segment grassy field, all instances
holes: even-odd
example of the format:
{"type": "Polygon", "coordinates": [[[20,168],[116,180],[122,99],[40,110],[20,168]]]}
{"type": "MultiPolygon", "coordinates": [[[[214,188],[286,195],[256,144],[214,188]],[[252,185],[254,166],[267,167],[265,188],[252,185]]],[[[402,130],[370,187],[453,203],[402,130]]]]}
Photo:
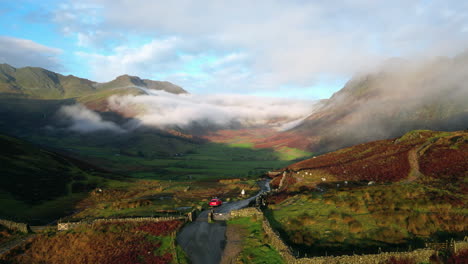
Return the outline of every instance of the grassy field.
{"type": "Polygon", "coordinates": [[[240,147],[231,147],[227,145],[216,143],[208,143],[198,144],[187,142],[183,144],[174,139],[168,144],[173,146],[170,152],[158,150],[158,141],[136,142],[134,147],[125,148],[108,145],[103,143],[96,146],[79,144],[78,139],[70,138],[59,142],[51,139],[47,142],[41,141],[58,148],[67,150],[79,158],[95,164],[114,172],[141,179],[191,180],[198,180],[245,177],[257,178],[267,171],[287,166],[291,162],[288,158],[281,159],[278,153],[267,149],[255,149],[240,147]],[[139,146],[143,148],[138,150],[139,146]]]}
{"type": "Polygon", "coordinates": [[[245,234],[242,239],[242,249],[237,259],[242,263],[248,264],[252,264],[269,263],[274,264],[285,263],[281,256],[279,254],[272,246],[268,245],[265,239],[265,234],[262,228],[262,224],[261,220],[254,217],[243,217],[230,220],[226,224],[234,226],[241,232],[245,234]]]}
{"type": "Polygon", "coordinates": [[[390,185],[369,186],[352,188],[342,188],[328,191],[324,194],[316,193],[305,193],[291,196],[281,201],[273,201],[267,214],[274,227],[280,231],[286,240],[302,252],[311,255],[324,255],[331,252],[335,255],[340,254],[352,254],[353,252],[374,253],[378,252],[379,248],[386,251],[422,247],[425,241],[444,241],[451,238],[462,239],[468,232],[466,225],[468,218],[468,211],[464,205],[464,196],[460,194],[449,194],[445,191],[418,184],[394,184],[390,185]]]}

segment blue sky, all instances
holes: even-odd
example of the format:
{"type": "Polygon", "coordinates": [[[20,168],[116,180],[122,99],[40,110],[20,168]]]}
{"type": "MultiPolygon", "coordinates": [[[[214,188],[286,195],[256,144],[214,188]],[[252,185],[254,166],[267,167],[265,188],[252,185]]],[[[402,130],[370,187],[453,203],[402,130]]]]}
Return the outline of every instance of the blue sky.
{"type": "Polygon", "coordinates": [[[0,63],[8,63],[16,67],[37,66],[102,82],[109,81],[122,74],[129,74],[152,79],[171,81],[194,93],[233,93],[313,99],[327,98],[343,86],[353,76],[375,70],[391,57],[420,58],[435,56],[452,56],[465,50],[468,39],[468,4],[463,1],[419,1],[407,0],[385,1],[370,0],[316,1],[295,0],[291,1],[267,0],[249,1],[245,0],[231,1],[212,0],[208,1],[184,0],[165,1],[87,0],[80,1],[32,0],[0,1],[0,63]]]}

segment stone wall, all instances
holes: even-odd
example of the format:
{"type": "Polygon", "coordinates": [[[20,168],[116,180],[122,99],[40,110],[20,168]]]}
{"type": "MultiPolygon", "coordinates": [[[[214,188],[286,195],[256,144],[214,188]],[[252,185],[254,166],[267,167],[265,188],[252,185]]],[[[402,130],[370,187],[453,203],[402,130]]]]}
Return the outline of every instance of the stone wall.
{"type": "Polygon", "coordinates": [[[230,213],[212,213],[211,216],[212,220],[219,221],[224,221],[228,220],[232,218],[230,213]]]}
{"type": "Polygon", "coordinates": [[[2,225],[11,230],[14,230],[26,233],[30,232],[30,229],[28,224],[14,222],[12,221],[1,219],[0,220],[0,225],[2,225]]]}
{"type": "Polygon", "coordinates": [[[430,257],[436,252],[429,249],[422,249],[409,252],[386,252],[378,254],[358,255],[348,256],[326,257],[300,258],[288,263],[299,264],[376,264],[385,263],[390,257],[403,258],[410,258],[416,261],[414,263],[429,262],[430,257]]]}
{"type": "MultiPolygon", "coordinates": [[[[286,263],[295,264],[376,264],[383,263],[391,257],[402,258],[402,257],[414,259],[416,263],[425,262],[429,262],[429,257],[437,252],[431,249],[421,249],[409,252],[385,252],[378,254],[357,255],[349,256],[339,256],[335,257],[331,256],[327,257],[297,258],[293,255],[291,250],[283,241],[279,235],[271,226],[268,221],[263,215],[262,211],[257,208],[244,208],[246,209],[236,210],[231,212],[231,217],[247,217],[255,215],[259,216],[259,219],[263,219],[262,224],[263,229],[269,241],[269,244],[273,246],[279,253],[282,256],[286,263]]],[[[457,242],[456,247],[460,249],[463,248],[468,248],[468,242],[457,242]]]]}
{"type": "Polygon", "coordinates": [[[269,223],[267,219],[266,218],[262,221],[262,225],[263,229],[267,236],[270,244],[276,249],[286,262],[287,263],[296,263],[297,260],[293,255],[290,249],[283,241],[280,237],[272,228],[269,223]]]}
{"type": "Polygon", "coordinates": [[[417,263],[424,262],[428,262],[430,257],[436,252],[430,249],[424,249],[407,252],[386,252],[378,254],[359,255],[347,256],[339,256],[335,257],[331,256],[327,257],[297,258],[292,253],[289,247],[284,243],[280,237],[271,227],[266,218],[263,222],[263,228],[268,237],[270,243],[280,254],[287,263],[296,264],[376,264],[383,263],[392,256],[398,258],[407,257],[414,259],[417,263]]]}
{"type": "Polygon", "coordinates": [[[249,207],[247,208],[236,210],[231,211],[230,216],[231,218],[238,217],[249,217],[255,215],[256,215],[262,219],[263,219],[263,214],[261,210],[257,208],[253,207],[249,207]]]}
{"type": "Polygon", "coordinates": [[[58,223],[57,226],[57,230],[61,231],[68,230],[75,228],[78,226],[83,225],[91,225],[99,223],[106,223],[129,222],[160,222],[176,220],[182,220],[186,221],[188,217],[182,216],[180,217],[148,217],[126,218],[104,219],[96,219],[88,221],[70,222],[66,222],[58,223]]]}

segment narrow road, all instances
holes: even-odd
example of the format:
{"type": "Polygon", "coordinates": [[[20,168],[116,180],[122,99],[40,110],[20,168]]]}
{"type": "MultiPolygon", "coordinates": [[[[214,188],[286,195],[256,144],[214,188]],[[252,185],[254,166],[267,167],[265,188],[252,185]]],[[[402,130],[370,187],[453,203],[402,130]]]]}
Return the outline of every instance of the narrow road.
{"type": "MultiPolygon", "coordinates": [[[[208,213],[208,209],[199,214],[196,221],[186,225],[177,236],[177,242],[184,250],[193,264],[216,264],[220,262],[221,258],[226,242],[225,234],[226,230],[226,222],[220,222],[208,223],[207,219],[208,213]]],[[[257,195],[244,200],[227,203],[213,210],[218,213],[227,213],[233,210],[244,208],[261,193],[269,190],[269,181],[261,181],[260,184],[261,190],[257,195]]]]}

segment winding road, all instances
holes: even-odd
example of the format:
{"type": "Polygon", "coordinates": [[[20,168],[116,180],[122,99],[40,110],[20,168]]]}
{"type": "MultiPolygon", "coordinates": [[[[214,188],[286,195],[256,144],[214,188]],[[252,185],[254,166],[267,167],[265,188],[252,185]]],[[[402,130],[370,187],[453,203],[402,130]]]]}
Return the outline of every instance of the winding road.
{"type": "MultiPolygon", "coordinates": [[[[220,262],[221,258],[226,242],[225,234],[226,230],[226,223],[223,221],[219,221],[212,223],[208,223],[208,210],[206,210],[201,212],[195,221],[185,226],[177,236],[177,242],[183,249],[190,259],[193,264],[216,264],[220,262]]],[[[234,202],[226,203],[219,207],[214,209],[214,213],[229,213],[230,211],[240,209],[246,207],[253,200],[263,192],[270,190],[269,181],[265,180],[260,182],[261,191],[256,195],[244,200],[234,202]]]]}

